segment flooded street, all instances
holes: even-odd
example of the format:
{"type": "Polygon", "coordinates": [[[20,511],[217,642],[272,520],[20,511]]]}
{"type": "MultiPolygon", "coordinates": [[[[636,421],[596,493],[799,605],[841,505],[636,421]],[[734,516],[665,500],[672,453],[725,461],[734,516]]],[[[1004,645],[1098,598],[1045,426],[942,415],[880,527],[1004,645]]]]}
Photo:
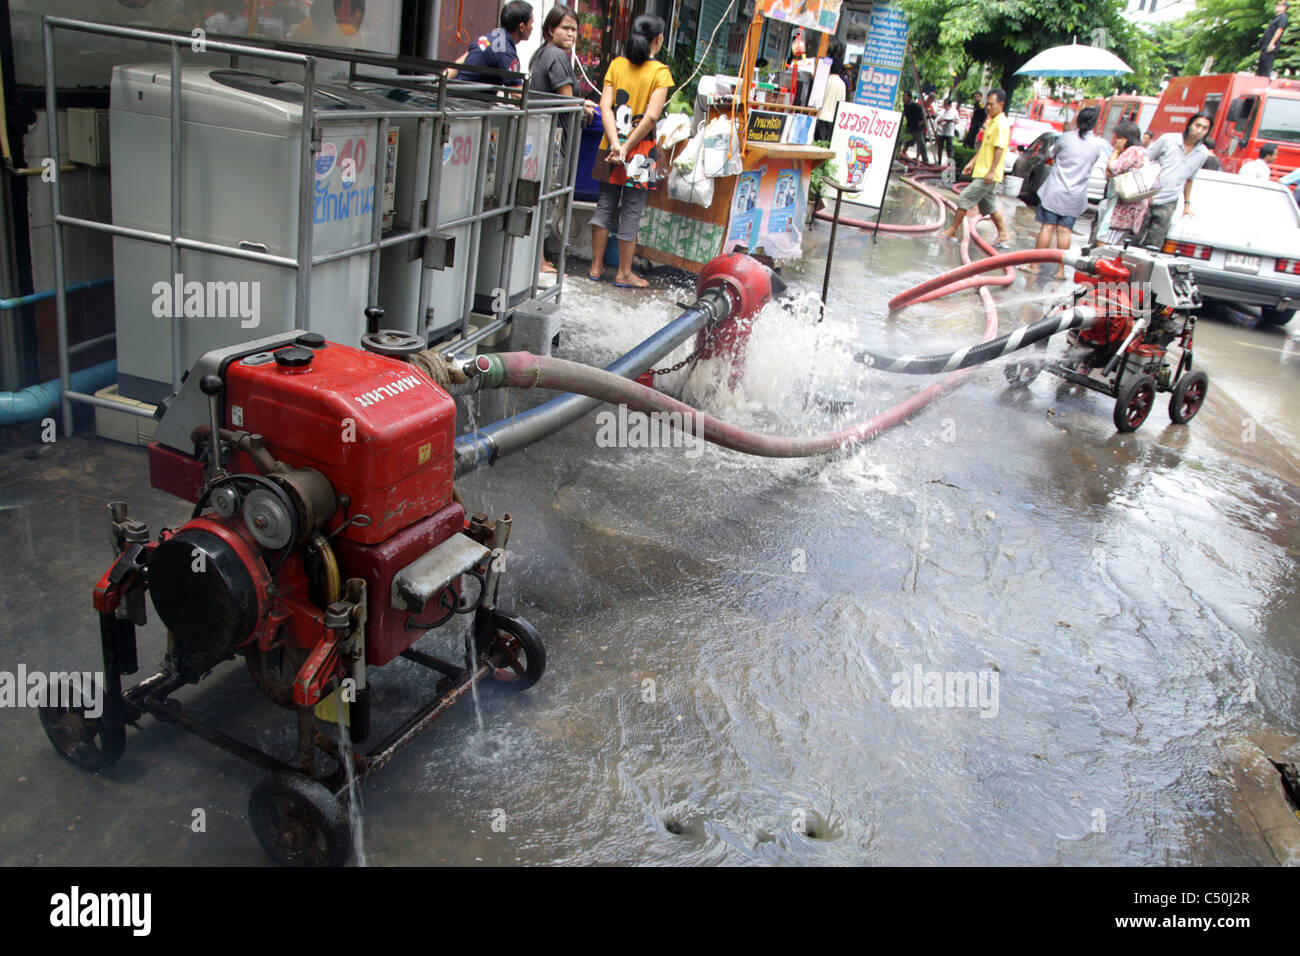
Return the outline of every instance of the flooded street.
{"type": "MultiPolygon", "coordinates": [[[[1139,432],[1116,434],[1108,398],[1066,394],[1045,374],[1025,390],[1009,390],[999,365],[980,366],[961,387],[901,426],[837,458],[768,461],[715,448],[602,448],[596,416],[460,482],[467,510],[515,516],[501,605],[534,624],[547,646],[547,674],[529,691],[484,685],[481,728],[467,697],[363,788],[365,851],[370,865],[481,864],[1270,865],[1300,863],[1300,823],[1283,803],[1270,760],[1300,759],[1300,588],[1300,329],[1255,329],[1208,317],[1197,326],[1198,365],[1211,375],[1206,407],[1189,426],[1169,425],[1164,394],[1139,432]]],[[[755,322],[744,379],[729,389],[727,370],[709,363],[667,379],[719,417],[764,432],[807,435],[872,417],[935,379],[885,374],[851,361],[860,346],[894,354],[943,351],[979,341],[985,316],[974,292],[888,314],[889,297],[959,263],[957,244],[839,229],[827,318],[816,322],[829,223],[805,234],[805,258],[785,265],[795,307],[768,306],[755,322]]],[[[0,863],[260,865],[267,862],[247,822],[248,795],[262,772],[176,729],[146,719],[117,766],[92,777],[59,760],[30,710],[4,708],[0,863]]],[[[0,659],[40,669],[99,669],[98,626],[89,593],[109,561],[106,500],[123,497],[152,529],[183,522],[190,506],[148,487],[145,451],[81,436],[24,454],[0,451],[0,531],[6,562],[0,659]]],[[[694,293],[662,282],[641,294],[584,281],[579,272],[567,280],[560,356],[603,366],[673,318],[694,293]]],[[[238,661],[178,694],[190,714],[289,757],[294,721],[262,697],[238,661]]],[[[403,659],[371,673],[377,739],[429,694],[427,671],[403,659]]],[[[995,292],[1003,331],[1042,315],[1042,298],[1023,278],[995,292]]],[[[140,639],[141,677],[162,657],[163,632],[153,611],[140,639]]],[[[929,209],[895,186],[892,220],[928,219],[929,209]]],[[[418,647],[452,658],[457,636],[435,630],[418,647]]],[[[1032,215],[1017,203],[1015,247],[1032,245],[1032,215]]],[[[511,408],[527,408],[552,394],[511,393],[511,408]]]]}

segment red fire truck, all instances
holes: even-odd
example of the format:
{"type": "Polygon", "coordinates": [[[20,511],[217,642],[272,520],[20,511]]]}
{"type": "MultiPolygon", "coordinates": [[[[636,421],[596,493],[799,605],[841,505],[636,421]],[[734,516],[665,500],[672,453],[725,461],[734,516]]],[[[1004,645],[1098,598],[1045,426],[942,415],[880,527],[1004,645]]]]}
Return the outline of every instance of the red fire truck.
{"type": "Polygon", "coordinates": [[[1275,180],[1300,166],[1300,82],[1288,79],[1274,79],[1244,74],[1221,74],[1202,76],[1176,77],[1166,87],[1148,128],[1154,137],[1170,132],[1182,132],[1191,116],[1199,112],[1206,112],[1213,120],[1209,135],[1215,142],[1215,151],[1225,171],[1236,172],[1244,162],[1257,158],[1262,144],[1274,143],[1278,151],[1270,165],[1271,178],[1275,180]]]}

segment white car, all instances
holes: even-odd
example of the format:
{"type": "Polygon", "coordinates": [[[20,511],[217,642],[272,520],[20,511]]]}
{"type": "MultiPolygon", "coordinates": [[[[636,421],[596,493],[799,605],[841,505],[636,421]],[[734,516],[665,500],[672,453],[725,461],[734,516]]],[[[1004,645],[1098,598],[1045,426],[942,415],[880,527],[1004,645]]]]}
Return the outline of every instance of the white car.
{"type": "Polygon", "coordinates": [[[1259,307],[1263,323],[1279,325],[1289,322],[1300,305],[1300,211],[1289,189],[1277,182],[1243,178],[1235,174],[1202,170],[1196,174],[1191,191],[1191,214],[1182,215],[1180,202],[1162,251],[1189,261],[1202,295],[1232,305],[1247,304],[1259,307]]]}

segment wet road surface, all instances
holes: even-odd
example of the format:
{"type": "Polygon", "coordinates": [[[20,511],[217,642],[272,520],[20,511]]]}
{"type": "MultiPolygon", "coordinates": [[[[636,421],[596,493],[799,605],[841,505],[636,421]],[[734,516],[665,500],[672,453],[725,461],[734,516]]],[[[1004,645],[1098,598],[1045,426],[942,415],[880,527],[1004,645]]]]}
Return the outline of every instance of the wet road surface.
{"type": "MultiPolygon", "coordinates": [[[[906,424],[837,459],[768,462],[713,448],[601,448],[595,417],[461,482],[468,509],[515,515],[502,604],[533,622],[548,646],[548,673],[528,692],[484,687],[481,731],[466,700],[363,788],[366,854],[371,864],[712,863],[741,864],[1296,864],[1299,845],[1263,759],[1300,758],[1297,561],[1300,556],[1300,471],[1296,457],[1296,330],[1254,329],[1209,319],[1198,326],[1199,365],[1212,376],[1208,404],[1190,427],[1169,425],[1162,398],[1141,431],[1117,435],[1104,397],[1061,395],[1048,375],[1017,392],[990,366],[906,424]]],[[[868,370],[848,359],[857,343],[897,353],[953,348],[979,338],[984,314],[972,294],[887,315],[889,296],[959,261],[955,244],[839,231],[828,317],[819,325],[807,295],[820,289],[827,225],[806,235],[806,257],[784,271],[805,302],[792,312],[770,306],[756,322],[744,381],[729,391],[724,370],[702,366],[683,387],[719,416],[765,431],[812,432],[876,414],[927,382],[868,370]],[[810,395],[852,403],[838,418],[810,395]]],[[[30,710],[5,709],[0,862],[58,864],[259,864],[266,861],[247,823],[247,797],[262,773],[182,732],[147,719],[114,769],[88,776],[58,760],[30,710]]],[[[9,626],[0,638],[0,668],[98,669],[98,633],[89,590],[108,562],[106,499],[124,497],[153,530],[183,522],[189,506],[148,488],[144,450],[77,437],[37,451],[0,451],[0,528],[8,570],[0,599],[9,626]]],[[[690,291],[663,285],[641,295],[574,279],[567,292],[561,355],[603,365],[675,316],[690,291]]],[[[177,695],[190,713],[289,757],[293,720],[262,698],[237,661],[177,695]]],[[[402,660],[373,674],[378,736],[428,691],[423,670],[402,660]]],[[[1041,314],[1041,302],[1023,280],[998,293],[1004,328],[1041,314]]],[[[142,668],[160,659],[163,637],[152,614],[140,640],[142,668]]],[[[436,632],[418,646],[450,655],[456,638],[436,632]]],[[[1012,222],[1022,247],[1034,227],[1022,208],[1012,222]]],[[[903,193],[890,217],[905,221],[917,205],[903,193]]],[[[513,395],[520,408],[551,396],[513,395]]]]}

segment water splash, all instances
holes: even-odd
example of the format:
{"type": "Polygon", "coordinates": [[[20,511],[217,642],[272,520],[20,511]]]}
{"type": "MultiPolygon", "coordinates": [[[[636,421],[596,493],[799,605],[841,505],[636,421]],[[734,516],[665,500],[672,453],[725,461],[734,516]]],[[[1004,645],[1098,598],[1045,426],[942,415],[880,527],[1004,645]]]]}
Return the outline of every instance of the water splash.
{"type": "Polygon", "coordinates": [[[364,820],[359,786],[356,779],[354,763],[354,753],[351,742],[349,730],[342,718],[343,703],[338,679],[334,678],[333,687],[339,713],[335,726],[339,748],[339,759],[344,771],[347,783],[348,803],[348,813],[354,853],[357,866],[364,867],[368,865],[364,842],[364,820]]]}

